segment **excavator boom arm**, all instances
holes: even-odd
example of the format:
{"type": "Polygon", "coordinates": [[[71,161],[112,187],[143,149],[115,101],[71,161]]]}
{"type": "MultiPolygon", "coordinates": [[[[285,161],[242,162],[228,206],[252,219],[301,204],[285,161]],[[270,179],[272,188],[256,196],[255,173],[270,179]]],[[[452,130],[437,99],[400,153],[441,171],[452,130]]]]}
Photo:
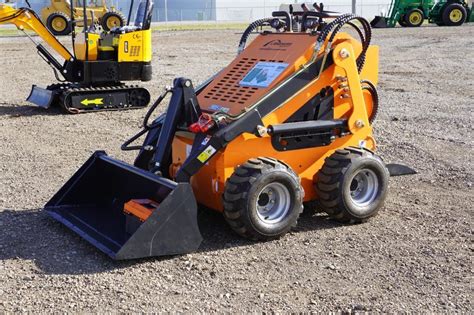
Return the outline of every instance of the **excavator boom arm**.
{"type": "Polygon", "coordinates": [[[55,51],[63,58],[68,61],[71,61],[74,57],[67,48],[63,46],[55,36],[48,30],[34,11],[27,8],[16,9],[7,5],[0,4],[0,24],[12,24],[21,30],[30,30],[34,32],[39,36],[55,51]]]}

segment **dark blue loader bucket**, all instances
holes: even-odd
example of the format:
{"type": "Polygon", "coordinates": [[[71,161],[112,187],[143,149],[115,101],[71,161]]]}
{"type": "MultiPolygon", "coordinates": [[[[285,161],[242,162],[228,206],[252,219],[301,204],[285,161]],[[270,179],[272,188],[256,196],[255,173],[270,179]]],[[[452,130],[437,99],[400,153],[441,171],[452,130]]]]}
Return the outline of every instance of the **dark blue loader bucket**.
{"type": "Polygon", "coordinates": [[[96,152],[59,191],[45,206],[45,211],[56,220],[62,223],[112,258],[118,260],[133,259],[145,257],[174,255],[192,252],[198,249],[202,239],[197,222],[197,205],[190,183],[177,183],[137,168],[123,162],[108,157],[105,152],[96,152]],[[138,221],[130,223],[130,216],[123,212],[124,204],[133,199],[152,199],[160,204],[144,222],[138,221]]]}
{"type": "Polygon", "coordinates": [[[375,17],[370,23],[373,28],[388,28],[388,24],[387,19],[386,17],[379,16],[375,16],[375,17]]]}

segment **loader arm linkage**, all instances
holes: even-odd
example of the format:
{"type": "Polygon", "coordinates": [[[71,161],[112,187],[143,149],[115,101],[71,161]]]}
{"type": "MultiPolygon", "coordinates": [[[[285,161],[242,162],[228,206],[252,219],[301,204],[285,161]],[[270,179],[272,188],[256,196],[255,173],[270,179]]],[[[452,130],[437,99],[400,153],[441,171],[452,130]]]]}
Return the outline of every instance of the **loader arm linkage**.
{"type": "MultiPolygon", "coordinates": [[[[65,60],[70,61],[74,59],[74,57],[69,50],[64,47],[59,41],[46,27],[34,11],[30,9],[26,8],[15,9],[9,6],[3,5],[0,4],[0,24],[13,24],[20,30],[31,30],[39,36],[55,51],[65,60]]],[[[59,63],[55,60],[50,60],[51,56],[41,44],[37,44],[37,49],[56,67],[59,63]],[[45,51],[49,55],[45,56],[45,51]]]]}

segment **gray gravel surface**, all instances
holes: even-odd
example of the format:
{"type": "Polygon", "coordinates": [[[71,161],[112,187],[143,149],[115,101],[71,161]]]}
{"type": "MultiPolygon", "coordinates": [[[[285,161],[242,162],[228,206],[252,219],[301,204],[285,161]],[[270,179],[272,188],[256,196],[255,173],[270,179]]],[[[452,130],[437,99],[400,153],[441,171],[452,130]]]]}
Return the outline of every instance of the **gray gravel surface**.
{"type": "MultiPolygon", "coordinates": [[[[382,110],[375,125],[380,154],[389,162],[404,162],[419,170],[418,176],[391,179],[390,193],[382,212],[366,224],[347,226],[335,223],[322,216],[304,215],[297,229],[280,240],[264,243],[253,243],[241,239],[228,228],[219,214],[203,211],[198,216],[205,240],[199,252],[184,256],[115,263],[40,211],[42,207],[94,150],[101,149],[116,157],[131,162],[134,156],[120,152],[120,144],[137,130],[146,110],[71,116],[31,107],[24,101],[32,84],[46,86],[54,77],[25,38],[0,38],[0,313],[9,312],[58,311],[62,312],[147,311],[299,311],[468,312],[472,310],[472,230],[473,180],[474,26],[454,28],[440,27],[375,30],[374,42],[381,46],[380,89],[382,110]]],[[[155,97],[177,76],[186,76],[198,83],[227,64],[234,57],[239,35],[232,31],[198,31],[154,33],[155,80],[146,85],[155,97]]]]}

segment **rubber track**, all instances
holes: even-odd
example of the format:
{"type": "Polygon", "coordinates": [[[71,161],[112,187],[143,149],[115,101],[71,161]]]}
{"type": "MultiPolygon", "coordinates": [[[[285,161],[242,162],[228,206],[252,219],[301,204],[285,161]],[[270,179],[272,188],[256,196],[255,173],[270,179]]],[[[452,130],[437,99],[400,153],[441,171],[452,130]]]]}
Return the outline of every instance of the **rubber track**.
{"type": "Polygon", "coordinates": [[[137,85],[120,85],[116,86],[96,87],[70,87],[66,84],[51,85],[54,86],[58,86],[62,91],[59,95],[59,102],[60,106],[70,113],[74,114],[90,112],[115,111],[122,110],[137,109],[146,107],[148,103],[144,106],[118,106],[111,108],[95,109],[97,108],[87,109],[78,109],[67,105],[69,102],[69,98],[75,95],[94,93],[109,93],[114,91],[121,92],[128,90],[131,92],[136,89],[143,90],[149,92],[146,89],[137,85]]]}

